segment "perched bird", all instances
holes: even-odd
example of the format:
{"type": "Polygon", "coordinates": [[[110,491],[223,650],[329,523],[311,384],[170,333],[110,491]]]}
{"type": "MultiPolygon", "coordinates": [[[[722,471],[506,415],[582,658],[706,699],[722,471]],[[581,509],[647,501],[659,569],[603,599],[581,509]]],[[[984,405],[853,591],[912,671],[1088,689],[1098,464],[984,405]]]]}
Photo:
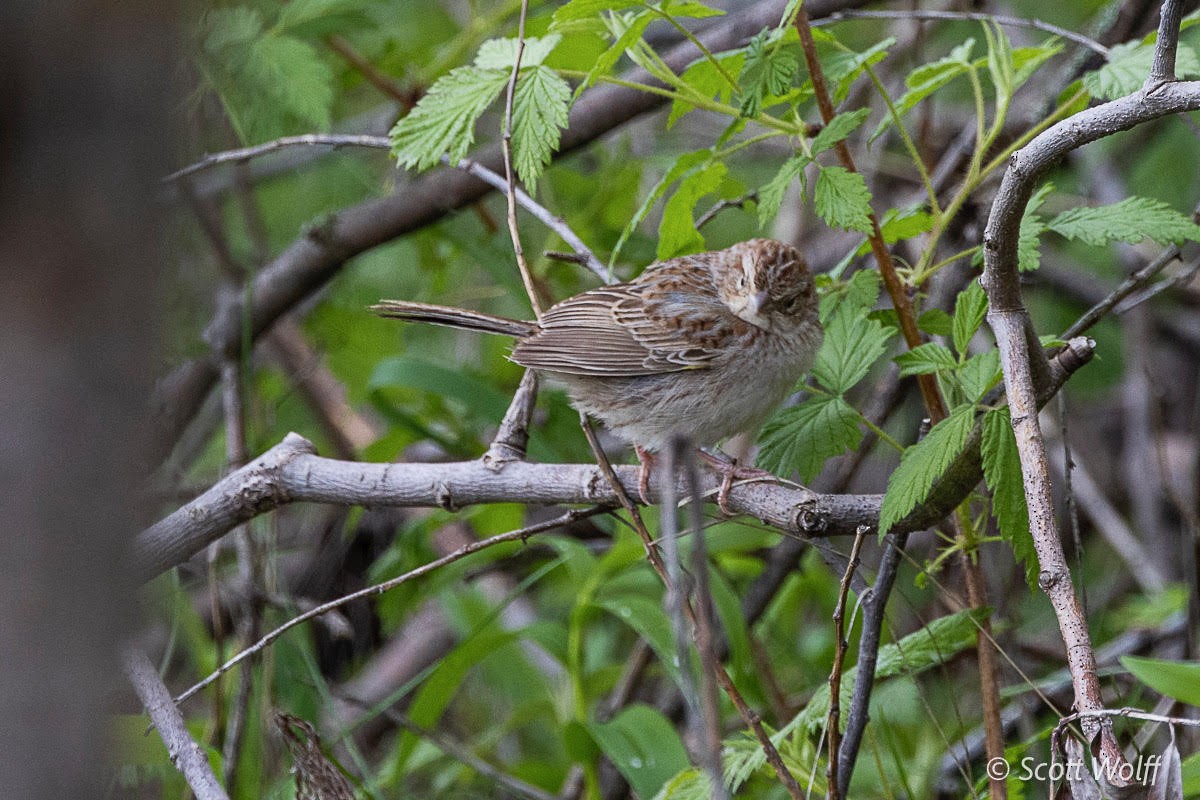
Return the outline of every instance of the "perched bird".
{"type": "MultiPolygon", "coordinates": [[[[813,279],[798,249],[770,239],[755,239],[721,250],[679,257],[652,264],[631,282],[588,290],[550,307],[537,322],[520,321],[456,308],[385,299],[370,309],[381,316],[511,336],[518,340],[509,358],[519,364],[545,372],[564,383],[574,407],[600,420],[612,432],[634,445],[641,463],[640,490],[645,501],[651,457],[678,435],[702,447],[757,426],[792,390],[797,380],[811,365],[823,337],[813,279]]],[[[728,464],[721,508],[734,467],[728,464]]]]}

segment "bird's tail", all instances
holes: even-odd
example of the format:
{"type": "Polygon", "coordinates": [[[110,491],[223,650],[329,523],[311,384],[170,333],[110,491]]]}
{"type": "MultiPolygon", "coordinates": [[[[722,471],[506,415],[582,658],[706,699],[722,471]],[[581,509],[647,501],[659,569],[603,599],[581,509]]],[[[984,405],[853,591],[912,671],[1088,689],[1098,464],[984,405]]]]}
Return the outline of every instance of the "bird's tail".
{"type": "Polygon", "coordinates": [[[385,299],[370,307],[371,311],[382,317],[442,325],[456,328],[509,336],[519,338],[533,334],[537,329],[534,323],[501,317],[465,309],[406,301],[385,299]]]}

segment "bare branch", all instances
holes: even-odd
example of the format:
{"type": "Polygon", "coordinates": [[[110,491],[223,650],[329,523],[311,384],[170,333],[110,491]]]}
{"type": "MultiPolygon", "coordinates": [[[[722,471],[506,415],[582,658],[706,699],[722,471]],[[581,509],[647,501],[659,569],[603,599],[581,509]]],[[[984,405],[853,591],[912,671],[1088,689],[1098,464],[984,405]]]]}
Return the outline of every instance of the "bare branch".
{"type": "MultiPolygon", "coordinates": [[[[1041,569],[1039,582],[1055,609],[1075,687],[1077,708],[1086,713],[1103,708],[1090,637],[1064,556],[1054,517],[1045,445],[1038,422],[1034,374],[1040,354],[1030,319],[1022,300],[1017,267],[1017,253],[1020,221],[1031,195],[1046,172],[1068,152],[1090,142],[1168,114],[1200,108],[1200,82],[1160,84],[1074,115],[1044,131],[1012,156],[991,211],[984,238],[985,266],[983,284],[989,299],[988,319],[997,339],[1019,452],[1034,541],[1041,569]]],[[[1095,717],[1084,720],[1091,733],[1102,732],[1101,749],[1113,763],[1120,763],[1121,753],[1108,725],[1098,726],[1095,717]]]]}
{"type": "Polygon", "coordinates": [[[192,737],[180,712],[154,666],[140,649],[129,647],[124,654],[124,670],[168,750],[172,763],[180,770],[197,800],[228,800],[228,795],[218,781],[209,764],[206,753],[192,737]]]}
{"type": "Polygon", "coordinates": [[[1177,80],[1175,69],[1176,55],[1182,15],[1182,3],[1177,0],[1165,0],[1161,8],[1157,39],[1151,69],[1144,88],[1152,92],[1158,85],[1177,80]]]}
{"type": "Polygon", "coordinates": [[[828,796],[829,800],[838,800],[842,797],[838,772],[840,743],[840,698],[843,663],[848,645],[845,630],[845,608],[852,580],[859,564],[859,557],[864,538],[870,529],[864,525],[857,531],[841,582],[833,615],[835,654],[828,681],[830,695],[827,719],[828,752],[827,769],[828,796]]]}

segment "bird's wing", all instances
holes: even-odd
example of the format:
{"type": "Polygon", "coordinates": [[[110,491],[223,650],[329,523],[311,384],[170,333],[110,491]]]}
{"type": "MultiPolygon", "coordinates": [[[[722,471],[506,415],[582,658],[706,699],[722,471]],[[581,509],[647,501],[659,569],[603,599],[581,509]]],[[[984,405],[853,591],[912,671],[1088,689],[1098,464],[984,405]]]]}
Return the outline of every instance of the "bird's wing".
{"type": "Polygon", "coordinates": [[[674,262],[666,262],[647,269],[635,282],[591,290],[555,305],[541,317],[538,332],[519,341],[511,356],[513,361],[526,366],[575,375],[628,377],[706,368],[721,352],[722,335],[739,322],[718,299],[707,271],[668,269],[674,262]]]}

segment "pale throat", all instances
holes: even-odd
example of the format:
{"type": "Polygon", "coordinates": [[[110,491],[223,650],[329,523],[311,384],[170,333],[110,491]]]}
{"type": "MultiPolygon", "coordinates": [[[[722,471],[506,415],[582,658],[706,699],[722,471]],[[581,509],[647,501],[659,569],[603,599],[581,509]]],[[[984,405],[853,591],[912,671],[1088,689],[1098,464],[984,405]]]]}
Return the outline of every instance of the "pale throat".
{"type": "Polygon", "coordinates": [[[741,263],[741,287],[731,293],[726,289],[722,292],[727,306],[736,316],[757,327],[766,330],[772,328],[769,316],[764,310],[768,297],[757,262],[751,253],[744,253],[741,263]]]}

